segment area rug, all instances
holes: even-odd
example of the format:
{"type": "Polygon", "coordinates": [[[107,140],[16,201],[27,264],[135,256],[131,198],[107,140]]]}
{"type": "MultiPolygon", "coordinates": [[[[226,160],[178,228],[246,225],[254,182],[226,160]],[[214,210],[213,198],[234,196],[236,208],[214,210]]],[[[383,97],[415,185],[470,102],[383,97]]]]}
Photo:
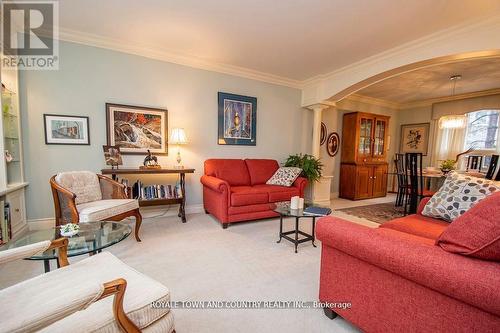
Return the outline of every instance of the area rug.
{"type": "Polygon", "coordinates": [[[402,207],[395,207],[393,203],[381,203],[383,204],[378,204],[362,206],[347,208],[338,210],[338,211],[361,218],[363,218],[376,223],[382,224],[393,219],[404,216],[402,207]]]}

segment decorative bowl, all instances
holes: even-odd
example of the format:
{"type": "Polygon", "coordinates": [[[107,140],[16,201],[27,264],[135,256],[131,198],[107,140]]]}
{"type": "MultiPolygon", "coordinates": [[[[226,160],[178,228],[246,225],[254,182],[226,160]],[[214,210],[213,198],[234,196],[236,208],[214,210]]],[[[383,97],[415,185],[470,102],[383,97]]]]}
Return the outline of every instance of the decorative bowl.
{"type": "Polygon", "coordinates": [[[61,236],[67,237],[71,237],[77,234],[78,234],[80,228],[78,224],[69,223],[61,226],[60,227],[60,232],[61,236]]]}

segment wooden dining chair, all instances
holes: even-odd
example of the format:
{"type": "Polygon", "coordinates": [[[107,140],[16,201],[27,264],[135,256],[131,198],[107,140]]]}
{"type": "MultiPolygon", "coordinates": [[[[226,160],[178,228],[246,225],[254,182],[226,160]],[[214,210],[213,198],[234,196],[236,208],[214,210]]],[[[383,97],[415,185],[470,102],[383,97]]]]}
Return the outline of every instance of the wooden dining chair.
{"type": "Polygon", "coordinates": [[[408,212],[413,215],[417,209],[418,203],[422,198],[427,197],[433,196],[435,192],[425,188],[423,173],[423,153],[405,153],[405,177],[408,183],[408,194],[406,200],[404,200],[404,212],[405,216],[408,212]]]}
{"type": "Polygon", "coordinates": [[[397,153],[394,161],[395,165],[397,180],[398,184],[397,185],[397,191],[395,205],[397,207],[401,207],[407,199],[408,191],[408,184],[407,179],[405,173],[405,155],[403,154],[397,153]]]}
{"type": "Polygon", "coordinates": [[[467,158],[467,164],[466,171],[472,170],[479,171],[481,170],[483,162],[483,156],[481,155],[469,155],[467,158]]]}
{"type": "Polygon", "coordinates": [[[488,170],[485,177],[486,179],[498,181],[500,180],[500,172],[496,172],[497,170],[498,165],[499,161],[499,155],[492,155],[490,161],[489,169],[488,170]]]}

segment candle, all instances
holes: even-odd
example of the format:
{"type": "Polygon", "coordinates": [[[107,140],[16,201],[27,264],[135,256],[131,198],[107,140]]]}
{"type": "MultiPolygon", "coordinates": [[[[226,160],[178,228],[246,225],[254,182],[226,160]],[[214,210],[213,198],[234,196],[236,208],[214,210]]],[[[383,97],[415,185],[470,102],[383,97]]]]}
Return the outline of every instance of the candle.
{"type": "Polygon", "coordinates": [[[291,198],[290,210],[291,209],[299,209],[299,197],[297,196],[295,196],[291,198]]]}
{"type": "Polygon", "coordinates": [[[299,200],[298,205],[299,209],[303,209],[304,207],[304,198],[299,198],[299,200]]]}

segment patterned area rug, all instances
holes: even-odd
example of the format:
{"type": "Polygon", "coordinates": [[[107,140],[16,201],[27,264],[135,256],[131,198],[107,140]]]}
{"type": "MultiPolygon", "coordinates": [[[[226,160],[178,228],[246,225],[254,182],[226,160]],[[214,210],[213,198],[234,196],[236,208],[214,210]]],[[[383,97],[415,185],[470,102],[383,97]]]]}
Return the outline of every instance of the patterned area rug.
{"type": "Polygon", "coordinates": [[[381,224],[396,218],[403,216],[403,207],[395,207],[393,203],[381,203],[383,204],[378,204],[363,206],[340,209],[338,211],[361,218],[367,219],[367,220],[381,224]]]}

